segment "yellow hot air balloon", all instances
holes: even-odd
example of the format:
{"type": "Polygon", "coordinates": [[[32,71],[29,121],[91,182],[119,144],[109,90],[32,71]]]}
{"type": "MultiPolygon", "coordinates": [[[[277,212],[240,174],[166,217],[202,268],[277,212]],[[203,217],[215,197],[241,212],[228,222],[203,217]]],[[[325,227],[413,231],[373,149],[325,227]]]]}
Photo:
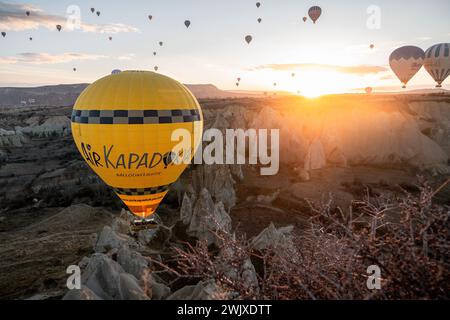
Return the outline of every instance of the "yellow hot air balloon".
{"type": "Polygon", "coordinates": [[[78,149],[87,163],[104,182],[111,187],[132,213],[144,219],[151,217],[168,191],[171,184],[175,182],[188,165],[201,141],[203,126],[203,117],[200,106],[191,92],[180,83],[166,76],[148,71],[125,71],[101,78],[86,88],[76,101],[72,115],[72,134],[78,149]],[[184,129],[183,132],[189,133],[187,140],[189,146],[175,152],[174,147],[180,144],[180,137],[172,141],[172,133],[178,129],[184,129]]]}

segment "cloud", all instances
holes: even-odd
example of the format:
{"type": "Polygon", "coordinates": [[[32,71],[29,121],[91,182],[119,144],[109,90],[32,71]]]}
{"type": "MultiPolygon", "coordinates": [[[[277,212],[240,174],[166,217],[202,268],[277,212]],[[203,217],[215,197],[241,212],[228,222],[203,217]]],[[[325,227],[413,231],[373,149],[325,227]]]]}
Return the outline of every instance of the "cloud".
{"type": "Polygon", "coordinates": [[[0,57],[0,64],[15,64],[19,63],[32,64],[48,64],[65,63],[73,61],[94,60],[102,59],[103,58],[107,58],[107,56],[90,54],[80,53],[66,53],[58,54],[54,55],[46,53],[21,53],[16,56],[12,56],[0,57]]]}
{"type": "Polygon", "coordinates": [[[129,54],[125,54],[117,57],[118,60],[124,61],[128,61],[133,59],[137,56],[133,53],[127,53],[129,54]]]}
{"type": "Polygon", "coordinates": [[[328,70],[337,72],[341,73],[361,75],[371,74],[375,74],[387,71],[389,70],[383,66],[361,65],[351,66],[344,66],[324,64],[310,63],[293,63],[291,64],[270,64],[262,65],[252,68],[255,70],[270,69],[276,71],[290,71],[294,69],[315,69],[328,70]]]}
{"type": "Polygon", "coordinates": [[[391,74],[388,74],[383,76],[379,79],[382,80],[389,80],[396,79],[396,78],[395,76],[391,74]]]}
{"type": "MultiPolygon", "coordinates": [[[[52,30],[56,30],[55,26],[59,24],[63,27],[63,31],[72,31],[71,24],[68,23],[68,19],[64,16],[58,15],[45,14],[43,10],[34,6],[19,4],[12,4],[0,2],[0,30],[5,31],[21,31],[35,29],[42,27],[52,30]],[[26,16],[26,11],[30,11],[30,16],[26,16]]],[[[79,30],[84,32],[103,33],[114,34],[121,33],[141,32],[138,28],[120,23],[98,24],[89,24],[81,22],[79,30]]]]}

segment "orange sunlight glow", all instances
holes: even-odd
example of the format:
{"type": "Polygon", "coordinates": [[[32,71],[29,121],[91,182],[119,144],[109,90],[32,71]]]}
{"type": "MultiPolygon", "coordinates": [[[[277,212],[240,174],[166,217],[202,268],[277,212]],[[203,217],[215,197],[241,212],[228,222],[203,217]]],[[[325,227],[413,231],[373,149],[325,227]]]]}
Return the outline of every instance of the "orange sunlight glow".
{"type": "Polygon", "coordinates": [[[311,98],[319,97],[319,96],[327,94],[343,93],[351,91],[354,88],[361,86],[361,77],[341,73],[334,71],[309,69],[302,72],[298,72],[298,78],[297,88],[287,88],[287,90],[296,93],[298,89],[301,95],[311,98]]]}
{"type": "MultiPolygon", "coordinates": [[[[278,92],[285,92],[310,98],[314,98],[330,94],[354,93],[359,91],[364,94],[364,90],[357,88],[375,87],[381,84],[380,78],[380,74],[361,74],[347,73],[339,71],[317,67],[318,68],[311,67],[309,68],[298,68],[286,71],[280,71],[266,70],[252,74],[245,74],[245,79],[249,82],[257,83],[257,86],[252,88],[254,90],[278,92]],[[276,82],[276,86],[272,85],[276,82]]],[[[246,90],[245,81],[242,84],[246,90]]]]}

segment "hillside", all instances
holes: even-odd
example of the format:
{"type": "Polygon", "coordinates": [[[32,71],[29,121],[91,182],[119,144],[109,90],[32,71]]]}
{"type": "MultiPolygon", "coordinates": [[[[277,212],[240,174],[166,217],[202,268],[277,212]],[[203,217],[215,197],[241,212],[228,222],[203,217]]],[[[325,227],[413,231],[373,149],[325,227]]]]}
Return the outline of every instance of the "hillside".
{"type": "MultiPolygon", "coordinates": [[[[29,106],[72,106],[81,92],[86,88],[88,84],[71,84],[69,85],[60,85],[23,88],[8,87],[0,88],[0,107],[6,107],[26,105],[29,106]]],[[[198,99],[213,99],[238,98],[256,96],[254,93],[247,93],[243,92],[239,93],[221,90],[211,84],[188,84],[186,85],[196,97],[198,99]]]]}

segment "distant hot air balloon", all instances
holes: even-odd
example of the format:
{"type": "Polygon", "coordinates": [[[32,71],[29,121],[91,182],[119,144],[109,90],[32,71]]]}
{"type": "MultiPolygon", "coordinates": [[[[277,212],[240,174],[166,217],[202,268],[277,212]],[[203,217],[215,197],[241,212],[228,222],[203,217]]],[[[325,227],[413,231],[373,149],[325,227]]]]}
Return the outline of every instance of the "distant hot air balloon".
{"type": "Polygon", "coordinates": [[[188,27],[189,29],[189,27],[191,23],[189,20],[186,20],[184,23],[187,29],[188,27]]]}
{"type": "Polygon", "coordinates": [[[73,139],[82,157],[90,167],[117,195],[134,215],[143,219],[135,222],[149,222],[172,184],[176,181],[186,168],[201,143],[203,131],[203,118],[201,108],[193,94],[185,86],[171,78],[157,73],[145,71],[125,71],[118,74],[106,76],[90,85],[80,94],[74,106],[71,119],[73,139]],[[188,139],[183,138],[183,142],[187,142],[182,149],[174,149],[181,143],[172,139],[172,135],[178,128],[191,134],[188,139]]]}
{"type": "Polygon", "coordinates": [[[306,16],[302,18],[303,22],[306,22],[307,21],[307,17],[306,16]]]}
{"type": "Polygon", "coordinates": [[[90,9],[93,14],[95,12],[95,8],[92,8],[90,9]]]}
{"type": "Polygon", "coordinates": [[[374,47],[374,44],[370,44],[369,48],[370,46],[370,49],[374,49],[375,45],[374,47]]]}
{"type": "Polygon", "coordinates": [[[113,75],[121,73],[121,70],[119,69],[115,69],[113,70],[112,70],[111,74],[113,75]]]}
{"type": "Polygon", "coordinates": [[[367,94],[371,94],[373,90],[372,87],[367,87],[366,86],[365,91],[367,94]]]}
{"type": "Polygon", "coordinates": [[[239,86],[239,82],[236,82],[236,86],[238,87],[239,86]]]}
{"type": "Polygon", "coordinates": [[[245,37],[245,40],[249,45],[253,39],[252,36],[248,35],[245,37]]]}
{"type": "Polygon", "coordinates": [[[294,76],[297,74],[293,73],[291,75],[292,77],[296,77],[294,76]]]}
{"type": "Polygon", "coordinates": [[[273,83],[273,86],[276,87],[277,85],[277,83],[273,83]]]}
{"type": "Polygon", "coordinates": [[[61,31],[62,27],[61,25],[56,25],[56,29],[60,32],[61,31]]]}
{"type": "Polygon", "coordinates": [[[160,46],[163,46],[163,42],[161,40],[159,43],[160,46]]]}
{"type": "Polygon", "coordinates": [[[76,72],[78,70],[75,68],[73,68],[73,71],[76,72]]]}
{"type": "Polygon", "coordinates": [[[113,38],[111,37],[113,36],[109,36],[109,41],[112,41],[113,38]]]}
{"type": "Polygon", "coordinates": [[[29,16],[30,16],[30,11],[26,11],[26,15],[29,16]]]}
{"type": "Polygon", "coordinates": [[[157,52],[153,52],[153,55],[156,56],[157,54],[157,52]]]}
{"type": "Polygon", "coordinates": [[[29,40],[32,41],[34,39],[31,37],[29,37],[29,40]]]}
{"type": "Polygon", "coordinates": [[[261,20],[263,19],[259,18],[257,19],[258,23],[261,23],[263,21],[261,20]]]}
{"type": "Polygon", "coordinates": [[[158,69],[158,66],[155,66],[154,69],[156,71],[158,71],[159,67],[158,69]]]}
{"type": "Polygon", "coordinates": [[[1,32],[2,37],[6,37],[6,32],[1,32]]]}
{"type": "Polygon", "coordinates": [[[153,18],[153,16],[152,15],[148,15],[148,19],[151,21],[153,18]]]}
{"type": "Polygon", "coordinates": [[[425,55],[424,51],[420,48],[415,46],[404,46],[397,49],[392,52],[389,58],[389,63],[391,68],[396,75],[403,84],[403,88],[406,88],[406,85],[411,78],[419,71],[423,64],[424,59],[425,55]]]}
{"type": "Polygon", "coordinates": [[[433,46],[426,50],[424,62],[424,66],[427,71],[437,83],[436,87],[438,88],[442,87],[442,83],[450,74],[450,43],[440,43],[433,46]]]}
{"type": "Polygon", "coordinates": [[[261,3],[259,2],[258,3],[257,1],[256,6],[258,9],[261,5],[261,3]]]}
{"type": "Polygon", "coordinates": [[[101,12],[99,11],[97,11],[96,14],[98,16],[100,16],[101,12]]]}
{"type": "Polygon", "coordinates": [[[239,78],[238,76],[237,81],[240,82],[241,80],[240,76],[239,78]]]}
{"type": "Polygon", "coordinates": [[[319,6],[314,6],[309,9],[308,14],[311,19],[315,25],[316,22],[319,18],[321,16],[322,10],[319,6]]]}

